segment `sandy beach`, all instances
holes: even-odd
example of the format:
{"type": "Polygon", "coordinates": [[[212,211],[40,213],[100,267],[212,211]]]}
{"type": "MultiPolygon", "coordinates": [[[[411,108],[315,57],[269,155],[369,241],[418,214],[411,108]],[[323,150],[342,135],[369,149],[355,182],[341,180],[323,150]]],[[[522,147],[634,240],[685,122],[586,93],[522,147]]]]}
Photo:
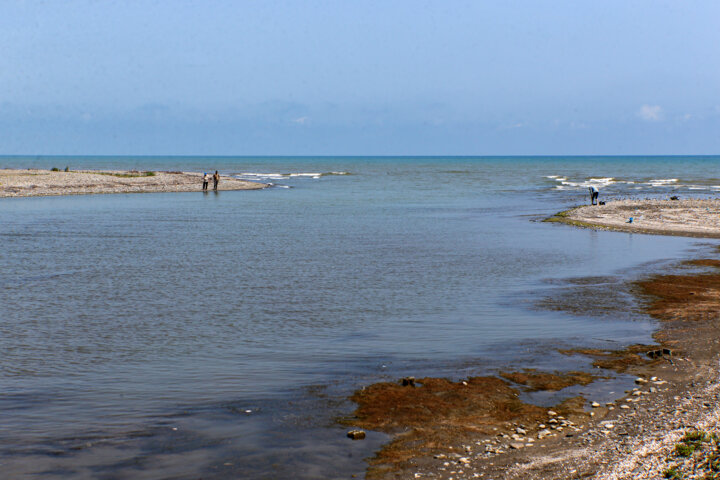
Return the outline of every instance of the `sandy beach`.
{"type": "Polygon", "coordinates": [[[551,217],[546,221],[565,223],[583,227],[598,228],[628,232],[715,238],[720,238],[720,199],[657,200],[627,199],[609,202],[605,205],[587,205],[574,208],[551,217]]]}
{"type": "MultiPolygon", "coordinates": [[[[402,379],[365,386],[351,398],[358,406],[347,425],[390,433],[394,439],[371,459],[367,478],[518,479],[592,478],[599,479],[720,478],[720,424],[718,366],[720,348],[720,259],[707,258],[683,262],[675,267],[672,274],[658,274],[626,285],[644,311],[659,322],[654,345],[631,345],[623,350],[576,349],[559,351],[567,356],[579,355],[591,359],[596,370],[591,374],[580,372],[499,372],[499,376],[473,377],[455,381],[437,378],[402,379]],[[608,403],[579,395],[547,408],[520,401],[522,391],[560,391],[569,385],[586,385],[608,374],[635,377],[634,385],[608,403]]],[[[558,221],[578,226],[646,233],[710,237],[720,237],[719,202],[714,200],[658,201],[626,200],[595,207],[580,207],[553,217],[558,221]],[[634,218],[633,224],[624,224],[630,215],[634,218]]]]}
{"type": "MultiPolygon", "coordinates": [[[[68,172],[34,169],[1,169],[0,174],[0,197],[20,197],[94,194],[129,193],[188,192],[201,191],[202,183],[202,172],[125,171],[95,171],[85,170],[68,172]]],[[[265,188],[267,184],[245,181],[222,175],[218,187],[219,191],[238,190],[253,190],[265,188]]],[[[212,180],[208,189],[212,190],[212,180]]]]}

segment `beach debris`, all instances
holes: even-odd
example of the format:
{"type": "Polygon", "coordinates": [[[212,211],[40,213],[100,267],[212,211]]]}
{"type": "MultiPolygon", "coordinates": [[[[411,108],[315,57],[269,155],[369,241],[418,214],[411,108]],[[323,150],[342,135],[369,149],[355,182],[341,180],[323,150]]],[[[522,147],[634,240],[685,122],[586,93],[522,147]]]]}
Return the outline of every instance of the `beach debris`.
{"type": "Polygon", "coordinates": [[[361,430],[351,430],[347,432],[347,437],[353,440],[359,440],[363,439],[367,436],[366,435],[365,431],[361,430]]]}
{"type": "Polygon", "coordinates": [[[415,377],[409,376],[411,377],[406,377],[401,379],[401,385],[404,386],[408,386],[415,387],[415,377]]]}
{"type": "Polygon", "coordinates": [[[629,217],[629,219],[625,222],[628,223],[633,223],[634,218],[633,217],[629,217]]]}
{"type": "Polygon", "coordinates": [[[645,354],[651,359],[664,358],[668,360],[670,364],[674,365],[672,358],[672,350],[667,348],[663,348],[656,350],[649,351],[645,354]]]}
{"type": "Polygon", "coordinates": [[[678,201],[679,199],[679,197],[677,196],[672,196],[671,195],[670,200],[674,201],[678,201]]]}

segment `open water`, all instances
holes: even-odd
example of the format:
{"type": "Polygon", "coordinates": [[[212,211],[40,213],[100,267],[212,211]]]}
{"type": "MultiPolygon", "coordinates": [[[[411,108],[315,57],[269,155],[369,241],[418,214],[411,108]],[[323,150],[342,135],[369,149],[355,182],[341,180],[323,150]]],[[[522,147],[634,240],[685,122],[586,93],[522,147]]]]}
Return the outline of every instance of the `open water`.
{"type": "Polygon", "coordinates": [[[618,302],[628,307],[610,314],[580,297],[573,308],[550,308],[552,298],[574,296],[573,283],[604,289],[698,253],[712,241],[592,231],[541,222],[542,218],[588,200],[587,186],[598,185],[601,200],[629,196],[716,196],[720,190],[719,157],[573,157],[451,158],[279,157],[0,157],[0,167],[20,167],[215,171],[275,185],[260,191],[80,196],[0,199],[0,478],[347,478],[364,473],[366,459],[387,437],[372,432],[364,442],[351,442],[337,421],[354,410],[346,398],[356,387],[405,375],[463,376],[492,373],[502,368],[589,368],[588,362],[555,354],[557,345],[617,345],[650,341],[654,323],[637,311],[635,302],[618,288],[618,302]]]}

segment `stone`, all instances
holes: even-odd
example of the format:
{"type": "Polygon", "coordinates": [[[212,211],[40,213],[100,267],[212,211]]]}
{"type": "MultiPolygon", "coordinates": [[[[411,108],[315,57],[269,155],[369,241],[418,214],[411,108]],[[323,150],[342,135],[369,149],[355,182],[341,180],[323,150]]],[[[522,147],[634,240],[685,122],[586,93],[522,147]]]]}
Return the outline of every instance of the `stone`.
{"type": "Polygon", "coordinates": [[[556,416],[557,414],[557,413],[551,410],[550,410],[546,413],[550,416],[556,416]]]}
{"type": "Polygon", "coordinates": [[[366,437],[366,433],[364,431],[360,430],[351,430],[347,432],[347,437],[352,439],[353,440],[360,440],[365,438],[366,437]]]}
{"type": "Polygon", "coordinates": [[[623,404],[622,406],[621,404],[619,408],[624,409],[629,409],[631,408],[627,405],[623,404]]]}
{"type": "Polygon", "coordinates": [[[470,462],[469,458],[465,457],[462,457],[458,459],[458,462],[462,464],[466,464],[466,465],[470,463],[470,462]]]}
{"type": "Polygon", "coordinates": [[[406,377],[402,379],[401,380],[401,385],[404,386],[408,386],[415,387],[415,378],[413,377],[406,377]]]}
{"type": "Polygon", "coordinates": [[[520,427],[517,427],[516,430],[517,433],[522,435],[526,435],[527,433],[528,432],[524,429],[520,427]]]}
{"type": "Polygon", "coordinates": [[[524,447],[525,446],[524,443],[517,442],[513,442],[508,446],[513,449],[520,449],[524,447]]]}
{"type": "Polygon", "coordinates": [[[635,383],[638,384],[643,384],[648,382],[648,380],[640,377],[639,377],[635,379],[635,383]]]}

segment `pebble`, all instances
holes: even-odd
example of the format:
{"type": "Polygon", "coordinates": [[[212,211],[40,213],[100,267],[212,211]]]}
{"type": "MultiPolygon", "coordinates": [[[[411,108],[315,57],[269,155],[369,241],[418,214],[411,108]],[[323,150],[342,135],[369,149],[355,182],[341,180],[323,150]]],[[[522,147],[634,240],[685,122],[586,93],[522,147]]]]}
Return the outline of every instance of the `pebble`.
{"type": "Polygon", "coordinates": [[[524,429],[520,427],[518,427],[516,428],[516,432],[517,434],[526,435],[527,433],[528,432],[524,429]]]}
{"type": "Polygon", "coordinates": [[[621,404],[619,408],[624,409],[630,409],[630,406],[623,404],[622,406],[621,404]]]}
{"type": "Polygon", "coordinates": [[[551,410],[550,410],[546,413],[550,416],[556,416],[557,414],[557,413],[551,410]]]}
{"type": "Polygon", "coordinates": [[[591,406],[594,408],[597,408],[601,406],[600,403],[596,402],[592,402],[591,406]]]}
{"type": "Polygon", "coordinates": [[[513,442],[508,446],[513,449],[520,449],[524,447],[525,446],[523,443],[517,442],[513,442]]]}

